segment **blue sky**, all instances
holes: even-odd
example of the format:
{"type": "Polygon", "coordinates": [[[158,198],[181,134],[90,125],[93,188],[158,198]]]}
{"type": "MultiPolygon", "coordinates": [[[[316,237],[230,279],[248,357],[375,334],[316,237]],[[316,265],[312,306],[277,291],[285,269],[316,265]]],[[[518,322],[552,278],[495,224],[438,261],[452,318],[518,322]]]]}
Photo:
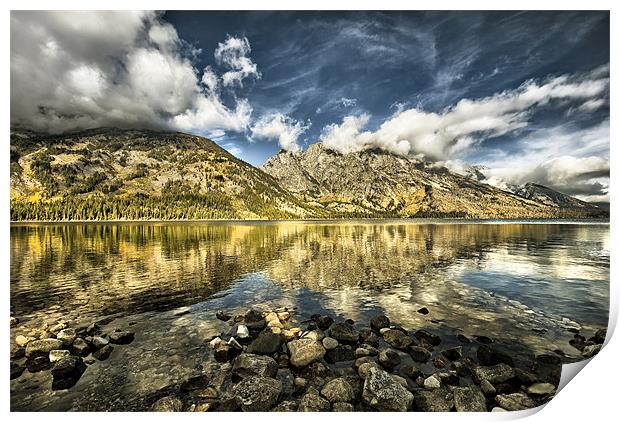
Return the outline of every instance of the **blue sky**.
{"type": "Polygon", "coordinates": [[[469,164],[482,164],[487,182],[500,186],[535,181],[591,201],[608,199],[609,166],[609,14],[605,12],[253,12],[175,11],[163,13],[92,12],[76,15],[66,12],[12,12],[11,45],[12,122],[52,132],[99,126],[116,126],[165,128],[206,135],[251,164],[259,165],[282,148],[295,151],[317,141],[342,153],[376,147],[437,163],[463,173],[469,164]],[[46,71],[26,70],[28,65],[42,67],[46,71]]]}

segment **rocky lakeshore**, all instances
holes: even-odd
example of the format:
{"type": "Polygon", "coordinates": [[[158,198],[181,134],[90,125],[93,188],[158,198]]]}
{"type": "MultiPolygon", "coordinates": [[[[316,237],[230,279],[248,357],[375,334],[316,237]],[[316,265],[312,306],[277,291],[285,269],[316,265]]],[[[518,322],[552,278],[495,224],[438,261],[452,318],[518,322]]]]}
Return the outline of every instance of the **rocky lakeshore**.
{"type": "MultiPolygon", "coordinates": [[[[228,330],[205,340],[206,359],[201,369],[193,376],[155,392],[144,399],[144,410],[161,411],[511,411],[538,407],[553,398],[559,381],[563,357],[561,351],[536,355],[529,359],[517,359],[489,337],[456,335],[454,339],[443,338],[427,327],[411,331],[394,324],[384,315],[374,316],[366,327],[351,320],[316,314],[306,321],[296,321],[292,310],[283,307],[271,310],[251,309],[243,313],[229,314],[224,311],[216,312],[216,318],[229,324],[228,330]]],[[[108,358],[116,347],[124,347],[133,341],[134,333],[126,330],[105,328],[106,321],[101,321],[101,326],[97,324],[69,327],[64,323],[43,326],[15,337],[11,349],[11,379],[19,378],[23,372],[50,371],[53,390],[71,389],[90,365],[108,358]]],[[[570,343],[586,360],[600,350],[606,334],[603,329],[588,338],[577,331],[570,343]]],[[[174,313],[181,316],[190,310],[182,308],[174,313]]],[[[10,325],[15,326],[20,322],[12,317],[10,325]]],[[[421,308],[418,313],[427,314],[429,309],[421,308]]]]}

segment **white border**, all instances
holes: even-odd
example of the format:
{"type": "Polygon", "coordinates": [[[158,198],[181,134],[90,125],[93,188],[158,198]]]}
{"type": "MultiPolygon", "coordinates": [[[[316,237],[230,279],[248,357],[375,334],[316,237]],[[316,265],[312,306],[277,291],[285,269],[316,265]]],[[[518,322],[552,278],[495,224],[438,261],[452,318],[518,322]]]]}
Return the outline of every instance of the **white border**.
{"type": "MultiPolygon", "coordinates": [[[[346,9],[369,10],[578,10],[611,10],[611,81],[612,115],[618,92],[616,78],[616,66],[618,31],[620,2],[596,0],[582,1],[559,1],[535,0],[505,1],[471,0],[466,2],[454,0],[383,1],[356,0],[301,0],[294,3],[274,0],[253,1],[245,0],[230,0],[219,2],[179,0],[172,1],[152,0],[129,1],[125,0],[91,1],[68,0],[51,2],[47,1],[9,0],[4,2],[4,13],[2,17],[2,56],[5,60],[1,69],[3,85],[0,115],[3,123],[4,144],[2,148],[4,164],[0,183],[0,209],[4,224],[0,225],[0,238],[5,246],[2,256],[2,281],[6,292],[2,296],[4,315],[8,319],[9,299],[9,262],[10,258],[9,215],[9,145],[8,136],[10,124],[10,80],[9,63],[10,9],[155,9],[270,10],[342,10],[346,9]]],[[[580,372],[542,411],[535,412],[529,417],[531,421],[554,420],[607,420],[616,415],[620,374],[617,356],[620,356],[620,344],[617,338],[611,338],[600,354],[589,362],[586,370],[580,372]]],[[[381,417],[405,421],[418,418],[431,421],[460,420],[470,421],[515,419],[533,412],[511,412],[507,413],[471,414],[396,414],[384,415],[368,413],[336,414],[280,414],[276,413],[245,415],[241,414],[150,414],[144,416],[158,420],[176,420],[184,418],[223,418],[228,421],[248,418],[273,421],[312,420],[317,417],[331,419],[337,417],[342,420],[369,420],[381,417]]],[[[611,307],[609,333],[614,330],[618,313],[618,290],[617,286],[618,266],[611,260],[611,307]]],[[[46,413],[44,417],[51,421],[79,420],[86,417],[90,420],[106,420],[112,416],[102,413],[83,415],[72,413],[46,413]]],[[[9,384],[8,351],[9,324],[5,321],[2,329],[1,340],[5,355],[3,369],[0,376],[9,384]]],[[[614,205],[612,209],[610,246],[615,251],[615,239],[620,239],[616,221],[617,209],[614,205]]],[[[6,387],[2,399],[2,411],[9,413],[9,392],[6,387]]],[[[612,170],[611,197],[618,198],[618,189],[612,170]]],[[[618,152],[618,146],[611,142],[611,161],[615,163],[618,152]]],[[[615,120],[611,119],[611,139],[616,139],[617,135],[615,120]]],[[[114,419],[129,420],[133,414],[113,414],[114,419]]],[[[10,418],[29,419],[32,415],[15,415],[4,415],[10,418]]]]}

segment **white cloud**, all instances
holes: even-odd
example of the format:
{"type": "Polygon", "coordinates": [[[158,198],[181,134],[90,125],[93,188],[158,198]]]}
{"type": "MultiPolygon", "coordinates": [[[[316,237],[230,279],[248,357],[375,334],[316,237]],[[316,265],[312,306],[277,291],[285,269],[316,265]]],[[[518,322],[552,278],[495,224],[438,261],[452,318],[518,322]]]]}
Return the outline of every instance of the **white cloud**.
{"type": "Polygon", "coordinates": [[[246,99],[232,95],[226,104],[220,96],[220,84],[230,90],[245,77],[260,75],[248,56],[251,47],[247,39],[230,37],[216,48],[216,59],[234,73],[226,72],[220,77],[209,67],[205,68],[201,78],[189,59],[200,51],[181,41],[174,27],[161,19],[160,14],[154,12],[58,11],[13,11],[11,15],[11,123],[42,131],[57,133],[70,130],[106,126],[166,128],[212,133],[223,130],[244,132],[249,125],[252,109],[246,99]]]}
{"type": "Polygon", "coordinates": [[[251,49],[248,39],[245,37],[241,38],[233,37],[229,35],[225,41],[219,44],[215,52],[215,58],[218,64],[231,69],[222,75],[222,79],[224,86],[243,86],[243,80],[249,77],[254,77],[259,80],[261,76],[256,64],[248,57],[251,49]]]}
{"type": "Polygon", "coordinates": [[[276,113],[270,115],[264,116],[255,123],[251,128],[251,137],[257,139],[276,139],[282,149],[293,152],[299,151],[300,147],[297,141],[300,135],[310,128],[310,123],[305,123],[291,118],[280,113],[276,113]]]}
{"type": "Polygon", "coordinates": [[[340,125],[330,125],[325,128],[322,140],[327,147],[342,152],[356,151],[373,148],[379,148],[395,153],[404,154],[420,154],[433,161],[449,159],[475,145],[482,139],[495,137],[527,127],[529,114],[537,107],[547,105],[553,101],[593,100],[605,97],[608,93],[609,77],[599,72],[594,72],[587,74],[555,77],[541,84],[534,81],[527,81],[515,90],[501,92],[489,97],[474,100],[464,99],[442,112],[436,113],[414,108],[398,111],[372,132],[363,130],[369,120],[368,116],[347,116],[340,125]]]}
{"type": "Polygon", "coordinates": [[[516,140],[510,151],[499,151],[482,161],[485,167],[481,170],[486,177],[486,183],[505,189],[512,185],[520,185],[528,182],[532,182],[547,186],[566,194],[573,195],[583,200],[608,199],[610,166],[609,157],[609,121],[607,120],[593,127],[582,129],[574,129],[569,126],[562,126],[538,130],[521,139],[516,140]]]}

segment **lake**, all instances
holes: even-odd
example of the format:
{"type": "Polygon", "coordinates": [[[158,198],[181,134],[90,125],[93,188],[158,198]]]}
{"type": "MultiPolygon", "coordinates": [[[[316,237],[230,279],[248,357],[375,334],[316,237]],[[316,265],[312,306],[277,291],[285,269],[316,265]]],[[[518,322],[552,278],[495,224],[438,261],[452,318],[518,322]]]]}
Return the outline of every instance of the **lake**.
{"type": "Polygon", "coordinates": [[[110,329],[131,327],[137,337],[130,346],[117,348],[109,359],[91,366],[71,390],[51,391],[47,372],[27,373],[11,382],[11,406],[13,410],[120,410],[138,408],[142,398],[195,372],[206,358],[205,339],[226,329],[227,324],[214,318],[216,310],[239,311],[252,307],[288,306],[300,322],[316,312],[363,323],[380,312],[407,329],[429,327],[444,334],[485,335],[521,350],[542,353],[558,349],[576,360],[580,353],[567,343],[576,328],[588,333],[607,326],[609,302],[609,227],[608,223],[526,222],[472,222],[437,220],[360,220],[336,222],[213,222],[15,224],[11,226],[10,308],[21,324],[11,330],[12,338],[27,328],[63,320],[77,325],[106,318],[110,329]],[[188,305],[191,312],[175,316],[175,310],[188,305]],[[417,312],[423,306],[430,311],[427,316],[417,312]]]}

